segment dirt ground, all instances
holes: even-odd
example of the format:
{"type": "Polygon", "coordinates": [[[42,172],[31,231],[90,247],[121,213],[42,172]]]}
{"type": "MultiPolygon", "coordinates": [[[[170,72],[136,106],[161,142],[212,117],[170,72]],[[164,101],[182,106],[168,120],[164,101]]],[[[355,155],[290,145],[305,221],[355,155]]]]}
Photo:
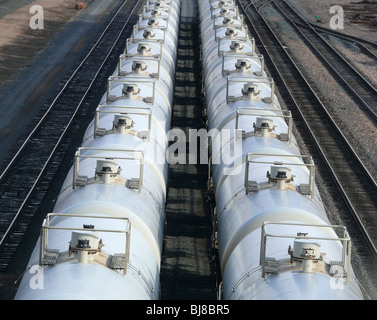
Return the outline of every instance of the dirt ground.
{"type": "MultiPolygon", "coordinates": [[[[16,71],[28,66],[31,58],[35,57],[64,25],[67,22],[78,14],[80,10],[75,8],[80,1],[87,6],[92,0],[81,0],[83,1],[72,0],[0,0],[0,84],[9,80],[16,71]],[[36,13],[30,9],[35,5],[39,5],[43,8],[44,20],[44,29],[32,29],[30,26],[31,20],[36,13]]],[[[331,6],[335,4],[346,6],[353,2],[350,0],[335,0],[332,3],[327,0],[287,0],[306,16],[308,20],[315,22],[316,15],[321,18],[320,24],[326,27],[330,27],[330,20],[335,14],[330,12],[331,6]]],[[[345,18],[344,29],[337,29],[339,31],[373,41],[377,41],[377,27],[371,27],[367,25],[351,23],[349,19],[345,18]]]]}
{"type": "MultiPolygon", "coordinates": [[[[29,65],[31,59],[37,56],[38,54],[67,22],[81,12],[75,8],[79,1],[71,0],[40,0],[36,1],[24,0],[8,1],[10,0],[0,0],[0,84],[10,80],[13,75],[19,70],[29,65]],[[34,29],[39,22],[36,18],[43,13],[43,29],[34,29]],[[33,6],[39,5],[43,10],[35,11],[33,6]]],[[[83,2],[86,6],[91,0],[84,0],[79,2],[83,2]]]]}
{"type": "Polygon", "coordinates": [[[118,8],[124,0],[89,0],[79,1],[87,4],[86,9],[76,10],[75,6],[78,1],[68,0],[0,0],[0,162],[0,171],[6,167],[17,145],[19,145],[30,130],[30,124],[43,106],[51,102],[63,80],[74,70],[75,65],[83,58],[118,8]],[[42,5],[44,16],[44,29],[34,29],[30,27],[30,21],[36,12],[30,13],[30,8],[34,5],[42,5]]]}
{"type": "MultiPolygon", "coordinates": [[[[337,31],[371,41],[377,42],[377,26],[373,26],[365,24],[351,22],[350,15],[347,10],[351,3],[360,2],[363,0],[335,0],[331,1],[325,0],[288,0],[286,1],[302,12],[308,21],[312,22],[316,22],[316,16],[319,16],[321,21],[319,25],[330,29],[330,21],[335,15],[339,13],[338,11],[330,12],[331,6],[335,5],[339,5],[343,8],[344,18],[344,29],[335,29],[337,31]]],[[[373,4],[375,11],[377,14],[377,3],[373,4]]],[[[362,3],[356,6],[362,7],[362,3]]]]}

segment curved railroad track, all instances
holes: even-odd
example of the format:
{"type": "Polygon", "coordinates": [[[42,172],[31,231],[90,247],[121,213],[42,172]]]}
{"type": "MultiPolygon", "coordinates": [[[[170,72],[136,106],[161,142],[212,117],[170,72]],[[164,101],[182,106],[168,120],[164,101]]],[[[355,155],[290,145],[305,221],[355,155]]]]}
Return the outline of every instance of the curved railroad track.
{"type": "Polygon", "coordinates": [[[309,24],[284,0],[272,1],[272,5],[283,15],[293,28],[295,28],[300,35],[310,47],[312,51],[320,58],[327,67],[339,80],[343,85],[348,93],[353,96],[359,107],[361,112],[368,112],[373,121],[377,122],[377,89],[359,72],[339,53],[309,24]],[[300,24],[296,23],[297,19],[300,24]]]}
{"type": "Polygon", "coordinates": [[[311,23],[305,22],[307,23],[303,23],[296,21],[296,24],[299,24],[304,27],[310,27],[314,28],[317,32],[334,36],[348,41],[359,46],[359,47],[364,54],[374,59],[377,59],[377,43],[364,39],[349,35],[340,32],[335,30],[330,29],[311,23]]]}
{"type": "Polygon", "coordinates": [[[0,271],[5,271],[49,188],[54,182],[54,177],[64,155],[77,134],[80,124],[88,112],[94,112],[91,108],[99,103],[92,103],[98,96],[98,91],[103,85],[113,69],[112,66],[119,56],[119,50],[124,47],[125,42],[138,18],[135,12],[140,9],[140,0],[127,0],[122,3],[116,13],[83,60],[66,81],[57,95],[44,111],[42,116],[34,121],[36,123],[34,128],[28,135],[5,169],[0,176],[0,210],[1,214],[0,223],[0,271]]]}
{"type": "MultiPolygon", "coordinates": [[[[281,95],[283,102],[292,113],[297,127],[304,136],[305,143],[309,148],[319,171],[336,202],[336,206],[341,220],[346,226],[353,240],[355,252],[362,257],[363,268],[373,275],[377,254],[376,248],[377,242],[377,185],[339,128],[333,120],[319,97],[312,88],[314,84],[307,81],[261,14],[258,9],[269,2],[261,1],[257,3],[239,0],[240,8],[244,12],[249,29],[256,40],[260,52],[264,55],[266,63],[281,95]]],[[[333,213],[329,212],[331,219],[333,213]]]]}

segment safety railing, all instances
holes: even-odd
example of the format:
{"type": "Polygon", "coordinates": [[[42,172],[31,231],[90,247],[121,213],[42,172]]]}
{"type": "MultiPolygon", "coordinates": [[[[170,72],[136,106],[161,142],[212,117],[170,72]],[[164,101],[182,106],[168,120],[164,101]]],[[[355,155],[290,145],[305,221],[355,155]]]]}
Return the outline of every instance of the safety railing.
{"type": "Polygon", "coordinates": [[[287,132],[280,132],[280,136],[285,135],[287,139],[281,139],[289,142],[287,143],[291,143],[292,137],[292,124],[293,122],[291,112],[288,110],[271,109],[253,108],[243,107],[239,107],[236,111],[235,130],[239,129],[239,117],[244,116],[262,117],[275,118],[282,118],[288,121],[288,128],[287,132]]]}
{"type": "Polygon", "coordinates": [[[275,88],[275,84],[272,78],[266,77],[268,78],[252,78],[249,76],[241,76],[233,77],[229,76],[228,78],[227,76],[226,95],[226,99],[227,103],[233,102],[244,99],[244,97],[241,90],[240,91],[241,95],[237,97],[238,96],[230,96],[229,93],[229,86],[233,83],[243,83],[245,84],[250,83],[254,85],[258,85],[258,84],[271,86],[270,87],[270,93],[271,91],[270,97],[264,97],[266,103],[268,102],[269,104],[274,105],[275,88]]]}
{"type": "Polygon", "coordinates": [[[58,251],[54,250],[48,249],[48,239],[49,231],[52,230],[78,231],[82,231],[86,233],[91,232],[121,233],[125,234],[125,246],[124,259],[123,274],[126,275],[127,273],[127,266],[129,262],[130,252],[130,244],[131,222],[128,218],[115,217],[103,216],[77,215],[71,214],[53,213],[49,213],[44,220],[42,226],[41,231],[39,253],[39,266],[47,265],[44,261],[46,256],[48,256],[50,252],[56,253],[58,251]],[[81,227],[83,228],[73,227],[62,227],[54,225],[51,225],[51,219],[58,216],[66,218],[79,218],[82,222],[82,219],[90,219],[113,220],[120,220],[126,222],[126,225],[124,229],[117,230],[115,229],[103,229],[89,228],[81,227]]]}
{"type": "Polygon", "coordinates": [[[277,166],[279,165],[298,166],[303,166],[309,168],[308,182],[309,192],[305,192],[311,195],[311,198],[314,198],[315,176],[315,166],[311,156],[307,155],[303,155],[277,154],[250,153],[246,154],[245,169],[245,173],[244,182],[245,192],[247,196],[250,191],[249,186],[255,183],[249,179],[250,175],[249,171],[250,163],[265,164],[269,164],[277,166]],[[302,159],[302,162],[273,161],[268,161],[254,160],[262,157],[285,158],[302,159]]]}
{"type": "Polygon", "coordinates": [[[148,120],[147,128],[148,134],[146,137],[149,142],[152,119],[152,110],[149,108],[143,108],[128,106],[123,106],[115,105],[117,106],[105,105],[99,105],[96,110],[94,120],[94,134],[93,132],[94,138],[101,136],[107,132],[105,128],[99,128],[100,114],[110,114],[133,115],[138,115],[147,116],[148,120]],[[111,110],[105,110],[109,108],[111,110]]]}
{"type": "Polygon", "coordinates": [[[122,160],[139,160],[139,176],[137,179],[136,177],[137,185],[133,188],[137,189],[140,194],[143,182],[144,164],[144,156],[143,152],[135,150],[119,149],[92,148],[81,147],[76,152],[74,157],[73,176],[72,188],[76,190],[76,187],[85,185],[88,177],[79,175],[80,159],[87,158],[101,159],[110,160],[115,160],[119,159],[122,160]],[[130,154],[130,156],[119,157],[115,156],[103,156],[86,154],[82,154],[83,151],[88,152],[88,151],[97,152],[105,152],[110,151],[111,153],[118,152],[130,154]]]}
{"type": "MultiPolygon", "coordinates": [[[[267,242],[268,238],[280,238],[297,239],[314,240],[342,242],[342,257],[339,265],[343,267],[345,271],[346,270],[350,270],[351,256],[351,240],[348,234],[346,227],[339,225],[327,225],[307,224],[295,223],[273,222],[264,222],[261,228],[261,234],[260,257],[260,265],[262,268],[262,276],[264,279],[266,272],[266,262],[267,242]],[[340,235],[342,236],[326,237],[319,237],[311,236],[307,234],[300,236],[289,234],[276,234],[268,233],[266,229],[268,225],[292,226],[297,228],[306,227],[311,227],[324,229],[327,228],[333,229],[336,235],[337,228],[340,235]]],[[[345,276],[347,283],[350,275],[346,272],[345,276]]]]}
{"type": "Polygon", "coordinates": [[[136,78],[130,77],[124,78],[120,76],[111,76],[108,80],[107,90],[106,95],[106,99],[107,103],[112,102],[110,101],[115,101],[118,99],[124,99],[123,95],[118,96],[114,95],[111,95],[111,90],[113,82],[114,83],[121,83],[129,85],[148,84],[152,86],[152,97],[144,97],[143,100],[148,103],[154,104],[155,100],[155,80],[153,77],[152,80],[149,76],[139,77],[134,77],[136,78]]]}

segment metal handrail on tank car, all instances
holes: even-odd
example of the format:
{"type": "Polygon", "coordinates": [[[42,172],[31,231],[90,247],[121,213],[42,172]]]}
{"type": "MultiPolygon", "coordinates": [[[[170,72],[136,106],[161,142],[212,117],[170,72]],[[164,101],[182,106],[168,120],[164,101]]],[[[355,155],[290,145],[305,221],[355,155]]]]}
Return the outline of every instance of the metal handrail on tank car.
{"type": "MultiPolygon", "coordinates": [[[[123,106],[115,105],[117,106],[107,105],[99,105],[95,111],[94,124],[94,131],[93,136],[95,139],[99,136],[103,136],[98,132],[104,132],[106,135],[106,130],[102,128],[99,128],[100,113],[111,114],[115,114],[130,115],[128,114],[147,116],[148,118],[148,125],[146,130],[150,133],[151,128],[152,120],[152,109],[150,108],[133,107],[127,106],[123,106]],[[112,110],[104,110],[107,108],[112,110]],[[118,109],[120,110],[113,110],[118,109]]],[[[149,141],[150,137],[149,133],[145,138],[149,141]]]]}
{"type": "MultiPolygon", "coordinates": [[[[225,39],[229,40],[230,39],[237,41],[238,40],[243,40],[243,38],[241,38],[233,36],[228,36],[224,35],[226,36],[221,36],[216,39],[218,39],[217,44],[218,42],[218,56],[219,56],[224,53],[226,53],[226,51],[221,51],[220,49],[221,45],[221,41],[225,39]]],[[[243,53],[243,56],[248,56],[252,57],[257,55],[255,51],[255,39],[253,38],[251,38],[249,39],[252,44],[252,52],[250,53],[243,53]]],[[[260,56],[262,56],[261,54],[260,56]]]]}
{"type": "Polygon", "coordinates": [[[144,165],[144,155],[142,151],[135,150],[117,149],[93,148],[82,147],[77,150],[74,159],[73,180],[72,184],[72,188],[75,189],[77,185],[77,181],[79,177],[79,164],[80,158],[88,158],[99,159],[114,160],[118,159],[123,160],[140,160],[139,176],[138,191],[140,194],[143,183],[144,165]],[[128,157],[106,156],[86,155],[81,154],[81,151],[106,151],[115,152],[130,153],[135,155],[128,157]]]}
{"type": "MultiPolygon", "coordinates": [[[[258,266],[246,272],[243,277],[242,276],[234,286],[233,291],[229,294],[232,294],[238,286],[240,286],[242,282],[253,274],[260,271],[262,272],[261,276],[265,279],[266,267],[266,247],[267,238],[270,237],[284,238],[301,239],[323,240],[326,241],[338,241],[343,242],[342,259],[340,266],[344,268],[347,264],[347,270],[349,270],[351,262],[351,239],[345,227],[341,225],[319,225],[311,224],[275,222],[271,222],[265,221],[261,227],[260,259],[258,266]],[[314,237],[305,236],[301,236],[267,234],[266,231],[266,226],[271,224],[277,225],[300,226],[311,227],[326,228],[339,229],[343,229],[343,236],[336,238],[314,237]]],[[[219,300],[222,300],[223,290],[221,282],[218,292],[219,300]]],[[[350,273],[346,272],[345,277],[347,283],[349,280],[349,274],[350,273]]]]}
{"type": "MultiPolygon", "coordinates": [[[[338,241],[342,242],[342,260],[340,265],[343,267],[347,266],[346,270],[350,270],[351,262],[351,239],[347,231],[346,227],[339,225],[330,225],[322,224],[324,225],[310,224],[293,223],[277,222],[264,222],[261,228],[261,237],[260,260],[260,265],[262,268],[262,277],[265,278],[267,240],[268,237],[298,239],[305,239],[331,241],[338,241]],[[334,238],[326,237],[314,237],[306,235],[304,236],[298,236],[278,234],[272,234],[266,233],[266,225],[278,225],[299,226],[323,228],[330,228],[334,230],[337,229],[343,229],[343,236],[334,238]]],[[[348,282],[350,273],[346,272],[346,282],[348,282]]]]}
{"type": "MultiPolygon", "coordinates": [[[[118,70],[118,76],[125,76],[133,73],[131,72],[133,71],[127,72],[121,70],[121,65],[123,61],[130,60],[129,58],[142,58],[144,62],[145,61],[157,61],[158,64],[157,69],[157,73],[151,73],[147,74],[152,78],[156,78],[159,81],[160,73],[161,55],[157,56],[159,57],[151,56],[138,55],[136,54],[132,55],[126,54],[122,54],[119,59],[118,70]]],[[[138,61],[139,60],[135,59],[134,62],[138,61]]]]}
{"type": "Polygon", "coordinates": [[[288,132],[286,133],[288,138],[287,140],[289,144],[292,142],[292,125],[293,121],[291,113],[292,112],[288,110],[272,109],[266,109],[246,107],[238,107],[236,111],[235,128],[235,130],[241,129],[238,127],[239,121],[239,117],[242,116],[257,116],[275,117],[279,118],[288,119],[288,132]],[[277,114],[275,113],[281,113],[281,115],[277,114]]]}
{"type": "MultiPolygon", "coordinates": [[[[260,71],[254,71],[253,73],[258,76],[262,76],[264,71],[264,59],[263,55],[257,54],[253,52],[254,53],[246,53],[238,54],[236,53],[222,52],[222,68],[221,72],[223,76],[232,72],[232,70],[225,70],[225,62],[226,58],[242,57],[244,61],[248,58],[249,58],[253,60],[257,57],[260,61],[261,63],[261,67],[260,71]]],[[[219,40],[219,46],[217,47],[220,47],[220,42],[219,40]]]]}
{"type": "Polygon", "coordinates": [[[299,155],[284,154],[271,154],[255,153],[251,152],[246,155],[245,166],[245,176],[244,180],[245,194],[248,195],[249,191],[248,184],[249,186],[249,175],[250,177],[249,171],[250,163],[268,164],[277,165],[301,166],[305,166],[309,169],[309,173],[308,184],[310,188],[310,192],[312,200],[314,198],[315,174],[315,165],[313,159],[312,161],[312,156],[308,155],[304,155],[298,154],[299,155]],[[250,157],[266,157],[297,158],[301,158],[303,162],[301,163],[290,162],[278,161],[262,161],[250,159],[250,157]],[[305,163],[305,159],[307,159],[305,163]]]}
{"type": "Polygon", "coordinates": [[[110,76],[108,80],[108,84],[106,94],[106,99],[107,103],[118,99],[122,99],[124,97],[122,96],[117,96],[111,95],[111,85],[114,81],[115,82],[126,84],[134,84],[136,85],[141,83],[152,84],[152,97],[144,97],[144,101],[151,104],[154,104],[155,98],[155,79],[148,76],[144,76],[136,78],[128,78],[124,79],[123,77],[119,76],[110,76]]]}
{"type": "Polygon", "coordinates": [[[70,214],[56,213],[48,213],[46,217],[43,222],[41,229],[39,258],[39,262],[38,262],[40,266],[46,265],[43,261],[44,256],[48,253],[48,231],[51,230],[81,231],[90,232],[99,232],[120,233],[124,233],[126,238],[126,244],[124,258],[123,276],[127,274],[127,266],[129,261],[130,253],[130,244],[131,222],[129,218],[125,217],[98,216],[93,215],[93,216],[88,215],[86,216],[70,214]],[[118,220],[126,221],[127,223],[125,230],[106,229],[84,228],[60,227],[50,225],[50,219],[56,216],[84,219],[83,218],[97,219],[118,220]]]}
{"type": "Polygon", "coordinates": [[[275,93],[274,95],[275,89],[275,83],[273,79],[268,77],[263,77],[259,79],[254,78],[250,78],[250,77],[246,75],[247,76],[241,76],[233,77],[229,76],[227,77],[226,94],[226,102],[228,103],[243,99],[243,96],[236,97],[234,96],[229,96],[229,87],[230,83],[240,83],[263,84],[267,84],[271,86],[271,94],[270,101],[267,102],[273,106],[275,101],[274,102],[275,93]]]}

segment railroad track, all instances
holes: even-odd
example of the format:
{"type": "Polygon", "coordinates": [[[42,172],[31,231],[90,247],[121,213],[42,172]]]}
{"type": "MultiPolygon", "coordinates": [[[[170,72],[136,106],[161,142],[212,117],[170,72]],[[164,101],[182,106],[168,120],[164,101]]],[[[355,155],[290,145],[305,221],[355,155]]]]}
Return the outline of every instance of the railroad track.
{"type": "Polygon", "coordinates": [[[331,71],[339,80],[348,93],[353,96],[359,107],[361,112],[368,112],[374,122],[377,122],[377,89],[359,72],[339,53],[309,24],[284,0],[280,0],[278,1],[272,1],[272,5],[276,8],[297,31],[300,35],[310,47],[313,52],[323,61],[329,71],[331,71]]]}
{"type": "Polygon", "coordinates": [[[77,134],[81,121],[86,118],[86,113],[95,111],[90,109],[98,105],[94,100],[99,99],[98,92],[105,82],[113,69],[113,64],[117,62],[119,53],[137,20],[138,16],[134,13],[141,8],[140,0],[126,0],[119,8],[107,26],[89,52],[65,83],[51,104],[45,106],[43,115],[37,120],[34,128],[27,137],[0,176],[0,271],[5,271],[35,215],[54,179],[55,174],[65,153],[77,134]]]}
{"type": "Polygon", "coordinates": [[[317,32],[334,36],[341,39],[346,40],[355,44],[359,47],[364,54],[374,59],[377,59],[377,43],[364,39],[352,36],[330,29],[311,23],[306,22],[305,24],[296,21],[296,25],[297,23],[303,27],[311,27],[318,31],[317,32]]]}
{"type": "Polygon", "coordinates": [[[373,276],[377,253],[376,249],[377,239],[377,186],[361,161],[327,111],[320,98],[312,89],[313,84],[307,81],[258,10],[261,2],[257,4],[239,0],[240,8],[244,12],[249,29],[256,40],[258,49],[264,56],[271,75],[274,80],[282,98],[283,102],[292,113],[297,127],[305,136],[305,142],[309,147],[318,169],[336,200],[336,205],[342,222],[344,221],[350,234],[353,239],[354,249],[362,259],[363,268],[373,276]]]}
{"type": "MultiPolygon", "coordinates": [[[[348,45],[353,46],[359,50],[359,54],[363,55],[367,59],[369,59],[368,65],[377,65],[377,43],[363,39],[355,38],[357,37],[347,35],[340,32],[310,23],[306,23],[304,24],[296,21],[296,24],[304,28],[314,28],[318,34],[325,38],[329,40],[329,43],[332,43],[332,38],[337,39],[342,41],[348,45]]],[[[345,59],[357,70],[362,73],[364,72],[359,68],[357,63],[351,58],[344,56],[345,59]]],[[[364,75],[369,82],[376,87],[375,83],[373,84],[374,79],[371,78],[364,74],[364,75]]]]}

